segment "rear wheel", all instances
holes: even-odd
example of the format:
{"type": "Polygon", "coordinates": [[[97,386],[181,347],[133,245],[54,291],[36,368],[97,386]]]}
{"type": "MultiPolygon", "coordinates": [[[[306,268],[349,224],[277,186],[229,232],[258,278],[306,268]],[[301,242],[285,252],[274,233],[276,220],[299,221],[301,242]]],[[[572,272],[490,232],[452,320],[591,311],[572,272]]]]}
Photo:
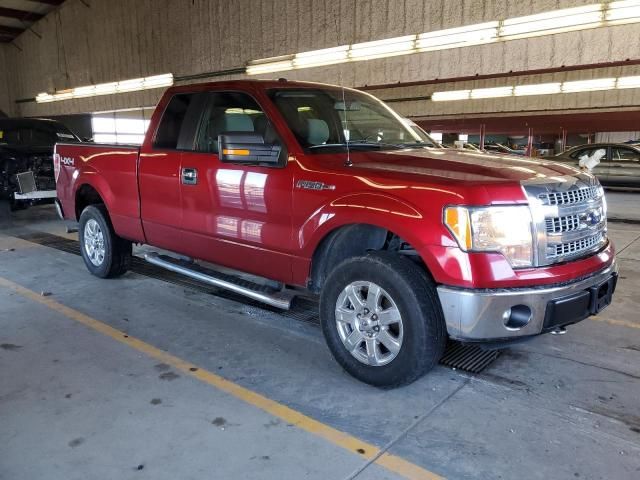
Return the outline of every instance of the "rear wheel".
{"type": "Polygon", "coordinates": [[[322,290],[320,309],[323,332],[329,347],[337,361],[350,374],[362,381],[379,387],[394,387],[410,383],[432,369],[442,356],[446,342],[446,329],[435,287],[420,268],[408,259],[396,255],[379,253],[347,260],[334,269],[328,277],[322,290]]]}
{"type": "Polygon", "coordinates": [[[114,231],[104,205],[90,205],[84,209],[81,215],[79,225],[79,236],[81,251],[86,267],[92,274],[102,278],[110,278],[122,275],[129,269],[132,255],[132,243],[117,236],[114,231]]]}

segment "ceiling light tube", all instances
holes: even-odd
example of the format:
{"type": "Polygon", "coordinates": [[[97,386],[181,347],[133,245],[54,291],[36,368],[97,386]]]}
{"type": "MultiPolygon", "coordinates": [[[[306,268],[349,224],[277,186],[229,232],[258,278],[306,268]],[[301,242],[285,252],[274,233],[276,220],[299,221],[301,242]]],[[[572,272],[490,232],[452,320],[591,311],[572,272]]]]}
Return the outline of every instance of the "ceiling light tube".
{"type": "Polygon", "coordinates": [[[307,68],[317,66],[321,66],[340,63],[348,60],[348,46],[339,46],[339,47],[303,52],[296,54],[293,60],[293,64],[295,68],[307,68]]]}
{"type": "Polygon", "coordinates": [[[485,23],[467,26],[424,33],[419,35],[416,45],[417,51],[428,51],[488,43],[497,40],[498,28],[499,22],[495,21],[485,23]]]}
{"type": "Polygon", "coordinates": [[[618,77],[616,84],[616,88],[621,89],[636,88],[640,88],[640,76],[630,76],[626,77],[618,77]]]}
{"type": "Polygon", "coordinates": [[[624,0],[622,1],[613,1],[608,4],[606,8],[605,19],[610,24],[631,23],[640,21],[640,0],[624,0]]]}
{"type": "Polygon", "coordinates": [[[293,60],[280,60],[276,61],[250,64],[246,69],[246,73],[249,75],[253,75],[276,72],[282,71],[289,70],[293,69],[293,60]]]}
{"type": "Polygon", "coordinates": [[[406,36],[375,41],[360,43],[351,45],[349,52],[349,57],[354,60],[365,60],[384,57],[407,54],[415,51],[415,47],[416,35],[410,35],[406,36]]]}
{"type": "Polygon", "coordinates": [[[514,87],[514,95],[517,96],[542,95],[562,93],[561,84],[560,82],[555,82],[553,83],[549,83],[529,85],[519,85],[514,87]]]}
{"type": "Polygon", "coordinates": [[[431,96],[431,101],[445,101],[462,100],[466,100],[470,98],[471,90],[467,89],[468,90],[446,91],[438,92],[434,92],[431,96]]]}
{"type": "Polygon", "coordinates": [[[149,89],[159,88],[173,85],[173,74],[164,74],[154,76],[101,84],[77,87],[70,89],[61,90],[51,94],[45,92],[41,93],[36,96],[36,102],[41,103],[79,98],[84,98],[96,96],[149,89]]]}
{"type": "Polygon", "coordinates": [[[603,20],[603,9],[602,4],[594,4],[579,7],[550,11],[539,14],[508,19],[503,21],[499,33],[500,37],[504,39],[509,39],[542,35],[546,35],[588,28],[595,26],[601,25],[603,20]]]}
{"type": "Polygon", "coordinates": [[[503,87],[499,87],[485,88],[475,89],[471,90],[471,98],[476,99],[495,98],[513,96],[513,86],[505,86],[503,87]]]}
{"type": "Polygon", "coordinates": [[[601,79],[583,80],[579,81],[563,82],[562,87],[562,93],[574,93],[607,90],[614,89],[616,84],[616,78],[603,78],[601,79]]]}

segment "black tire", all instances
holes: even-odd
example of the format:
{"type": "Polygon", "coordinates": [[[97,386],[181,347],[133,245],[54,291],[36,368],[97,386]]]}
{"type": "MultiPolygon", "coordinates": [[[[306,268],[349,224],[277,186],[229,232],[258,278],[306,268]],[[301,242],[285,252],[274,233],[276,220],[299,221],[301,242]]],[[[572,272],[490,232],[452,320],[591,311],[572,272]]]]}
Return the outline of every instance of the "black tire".
{"type": "Polygon", "coordinates": [[[79,240],[81,253],[86,266],[90,273],[101,278],[114,278],[122,275],[130,268],[132,252],[132,243],[117,236],[110,221],[107,210],[104,205],[90,205],[85,208],[80,216],[79,227],[79,240]],[[95,265],[91,260],[85,246],[85,227],[90,220],[94,220],[98,225],[102,233],[104,245],[104,258],[99,265],[95,265]]]}
{"type": "Polygon", "coordinates": [[[434,283],[417,265],[407,258],[382,252],[349,259],[337,266],[326,279],[321,293],[320,306],[320,316],[323,332],[328,346],[338,363],[351,375],[364,382],[378,387],[391,388],[411,383],[422,376],[434,367],[443,355],[447,339],[446,326],[434,283]],[[360,281],[373,282],[386,291],[393,299],[402,317],[403,339],[399,352],[388,364],[379,366],[368,365],[355,358],[344,345],[339,335],[336,320],[336,305],[342,291],[353,282],[360,281]]]}

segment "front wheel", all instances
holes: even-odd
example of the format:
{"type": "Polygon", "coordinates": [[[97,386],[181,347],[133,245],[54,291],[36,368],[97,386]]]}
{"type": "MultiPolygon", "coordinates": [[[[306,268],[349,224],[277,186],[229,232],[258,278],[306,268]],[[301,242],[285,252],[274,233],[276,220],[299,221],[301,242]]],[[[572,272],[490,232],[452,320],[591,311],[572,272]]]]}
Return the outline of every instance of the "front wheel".
{"type": "Polygon", "coordinates": [[[320,313],[323,332],[329,348],[340,365],[354,377],[371,385],[390,388],[410,383],[423,375],[434,367],[442,356],[446,342],[446,327],[435,287],[420,268],[408,259],[393,254],[377,253],[347,260],[335,268],[327,278],[321,294],[320,313]]]}
{"type": "Polygon", "coordinates": [[[79,240],[81,251],[86,267],[93,275],[103,278],[110,278],[122,275],[129,269],[132,252],[132,243],[119,237],[115,233],[104,205],[90,205],[84,209],[80,217],[79,226],[79,240]]]}

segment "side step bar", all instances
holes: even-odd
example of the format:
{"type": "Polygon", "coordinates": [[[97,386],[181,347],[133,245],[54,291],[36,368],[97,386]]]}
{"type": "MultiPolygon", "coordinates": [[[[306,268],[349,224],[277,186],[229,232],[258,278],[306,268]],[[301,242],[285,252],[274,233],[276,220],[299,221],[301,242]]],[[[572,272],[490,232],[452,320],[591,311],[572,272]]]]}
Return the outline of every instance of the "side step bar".
{"type": "Polygon", "coordinates": [[[295,294],[290,291],[263,291],[257,290],[260,286],[246,282],[241,282],[250,285],[255,285],[256,288],[252,288],[233,282],[229,275],[224,275],[229,279],[224,279],[213,276],[216,272],[210,271],[205,272],[201,268],[196,271],[196,266],[188,267],[176,259],[166,256],[162,256],[154,252],[143,255],[145,260],[150,263],[176,273],[181,274],[196,280],[206,283],[215,287],[222,288],[283,310],[289,310],[295,294]]]}

